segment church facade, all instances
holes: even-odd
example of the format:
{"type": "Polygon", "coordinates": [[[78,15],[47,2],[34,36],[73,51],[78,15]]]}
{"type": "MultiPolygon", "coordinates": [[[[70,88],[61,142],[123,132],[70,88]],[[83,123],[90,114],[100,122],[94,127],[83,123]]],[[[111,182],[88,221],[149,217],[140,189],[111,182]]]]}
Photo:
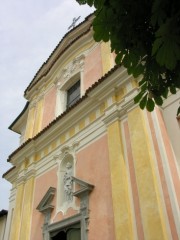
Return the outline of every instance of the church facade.
{"type": "Polygon", "coordinates": [[[180,189],[179,185],[178,164],[180,157],[180,151],[178,145],[180,141],[180,120],[176,118],[176,110],[178,105],[179,95],[169,97],[162,108],[156,108],[153,113],[140,110],[133,100],[138,92],[138,80],[128,75],[124,67],[115,65],[115,55],[111,53],[109,43],[97,43],[93,41],[92,21],[93,17],[91,14],[87,19],[66,34],[47,60],[42,66],[24,92],[27,103],[23,110],[11,125],[10,129],[20,134],[20,146],[7,158],[13,167],[2,176],[12,184],[9,202],[9,208],[4,240],[54,240],[58,239],[67,240],[94,240],[98,239],[109,240],[176,240],[180,239],[179,226],[180,222],[179,217],[180,189]]]}

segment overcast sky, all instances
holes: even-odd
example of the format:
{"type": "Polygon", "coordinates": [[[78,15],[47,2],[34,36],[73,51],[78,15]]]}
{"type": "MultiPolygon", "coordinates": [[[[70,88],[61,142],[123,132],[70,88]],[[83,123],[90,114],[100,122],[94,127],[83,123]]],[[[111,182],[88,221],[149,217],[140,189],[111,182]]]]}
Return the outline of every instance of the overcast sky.
{"type": "Polygon", "coordinates": [[[4,179],[2,179],[2,174],[12,167],[7,161],[8,156],[19,146],[19,135],[8,129],[9,125],[13,122],[25,106],[26,101],[23,96],[24,91],[38,70],[51,53],[66,32],[68,28],[71,24],[74,17],[82,16],[81,17],[79,22],[83,21],[85,16],[89,15],[93,10],[87,6],[79,6],[75,0],[7,0],[5,1],[1,1],[0,10],[0,81],[1,85],[0,90],[0,210],[8,208],[9,197],[11,185],[4,179]]]}

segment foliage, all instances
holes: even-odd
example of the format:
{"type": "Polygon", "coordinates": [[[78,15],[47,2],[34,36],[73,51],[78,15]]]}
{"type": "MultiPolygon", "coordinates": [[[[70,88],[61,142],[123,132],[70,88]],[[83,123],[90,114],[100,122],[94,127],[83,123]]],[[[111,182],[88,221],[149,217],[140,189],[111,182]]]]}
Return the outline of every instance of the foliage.
{"type": "MultiPolygon", "coordinates": [[[[135,103],[139,103],[141,109],[147,108],[148,111],[153,111],[155,104],[160,105],[161,106],[168,95],[169,91],[174,95],[180,87],[180,0],[139,0],[135,1],[131,0],[75,0],[80,4],[87,4],[96,8],[94,22],[93,20],[94,38],[97,42],[102,41],[106,42],[110,40],[111,44],[111,51],[116,53],[116,64],[122,64],[126,69],[127,67],[128,74],[132,74],[136,78],[142,75],[142,80],[139,82],[140,90],[139,94],[134,98],[135,103]]],[[[178,114],[180,113],[180,109],[179,107],[178,114]]]]}

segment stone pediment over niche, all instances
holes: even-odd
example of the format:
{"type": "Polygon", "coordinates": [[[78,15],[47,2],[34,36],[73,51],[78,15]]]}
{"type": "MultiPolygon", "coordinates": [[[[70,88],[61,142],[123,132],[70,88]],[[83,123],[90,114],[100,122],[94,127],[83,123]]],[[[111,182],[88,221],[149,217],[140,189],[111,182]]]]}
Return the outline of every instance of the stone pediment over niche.
{"type": "Polygon", "coordinates": [[[80,200],[80,211],[82,215],[87,217],[88,219],[89,203],[89,195],[94,188],[94,185],[88,183],[78,178],[74,177],[72,177],[72,178],[74,182],[78,187],[78,189],[76,189],[76,190],[73,194],[73,196],[78,197],[80,200]]]}
{"type": "Polygon", "coordinates": [[[45,212],[49,210],[53,210],[54,206],[52,205],[51,204],[52,201],[54,197],[56,189],[52,187],[50,187],[42,199],[37,207],[37,211],[38,210],[41,212],[45,212]]]}
{"type": "Polygon", "coordinates": [[[88,193],[88,194],[93,190],[94,186],[94,185],[88,183],[82,180],[75,177],[72,177],[73,181],[77,184],[79,185],[79,189],[72,194],[75,196],[81,198],[82,195],[86,193],[88,193]]]}

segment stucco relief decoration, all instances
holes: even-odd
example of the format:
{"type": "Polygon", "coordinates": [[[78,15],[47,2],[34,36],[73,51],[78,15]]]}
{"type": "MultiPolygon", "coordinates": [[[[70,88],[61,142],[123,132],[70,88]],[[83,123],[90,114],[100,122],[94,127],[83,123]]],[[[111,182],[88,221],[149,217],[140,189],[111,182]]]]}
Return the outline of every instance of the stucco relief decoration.
{"type": "Polygon", "coordinates": [[[57,173],[58,179],[57,198],[57,212],[61,211],[64,215],[66,213],[67,209],[71,207],[72,208],[78,210],[79,208],[80,207],[76,206],[74,195],[73,196],[74,190],[74,183],[73,179],[75,175],[76,157],[76,151],[79,144],[79,142],[75,142],[70,145],[66,145],[61,148],[59,154],[57,154],[54,158],[58,165],[58,171],[57,173]]]}
{"type": "Polygon", "coordinates": [[[72,202],[73,198],[73,179],[72,181],[73,171],[72,165],[69,161],[66,165],[66,168],[63,180],[64,184],[64,193],[65,201],[70,202],[72,202]]]}
{"type": "Polygon", "coordinates": [[[65,68],[64,68],[62,72],[63,72],[63,76],[65,82],[66,81],[72,77],[72,76],[78,72],[82,71],[84,66],[84,61],[85,57],[86,56],[82,55],[76,58],[65,68]]]}

